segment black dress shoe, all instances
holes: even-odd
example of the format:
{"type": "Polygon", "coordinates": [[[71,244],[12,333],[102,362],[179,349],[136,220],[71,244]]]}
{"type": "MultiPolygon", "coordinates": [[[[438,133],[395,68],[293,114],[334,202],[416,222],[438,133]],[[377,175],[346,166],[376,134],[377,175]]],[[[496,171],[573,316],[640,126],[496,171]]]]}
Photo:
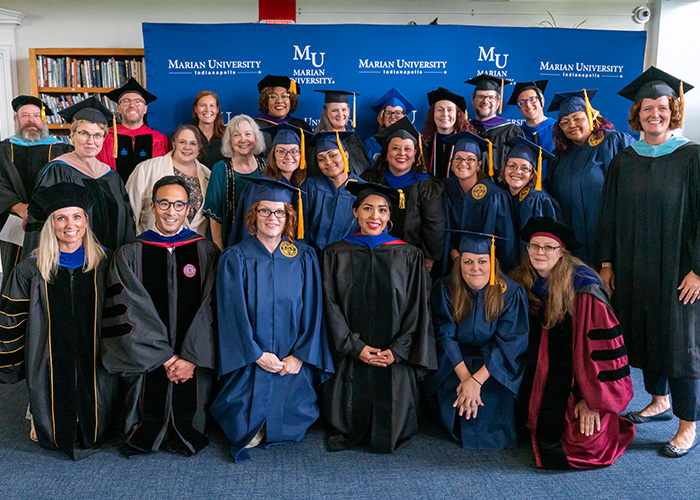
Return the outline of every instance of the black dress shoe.
{"type": "Polygon", "coordinates": [[[664,444],[660,451],[661,455],[672,458],[678,458],[682,457],[686,455],[694,448],[700,443],[700,433],[696,431],[696,435],[693,444],[688,448],[683,449],[669,443],[664,444]]]}
{"type": "Polygon", "coordinates": [[[655,415],[649,416],[643,416],[635,411],[627,413],[624,417],[636,424],[640,424],[645,423],[656,421],[667,421],[672,419],[673,417],[672,409],[670,408],[665,411],[655,415]]]}

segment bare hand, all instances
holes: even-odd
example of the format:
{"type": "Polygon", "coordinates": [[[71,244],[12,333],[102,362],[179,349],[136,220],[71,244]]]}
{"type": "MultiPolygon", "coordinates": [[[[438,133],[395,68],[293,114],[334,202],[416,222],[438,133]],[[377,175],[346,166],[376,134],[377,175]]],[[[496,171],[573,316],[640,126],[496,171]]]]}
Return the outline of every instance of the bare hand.
{"type": "Polygon", "coordinates": [[[458,396],[453,405],[454,408],[459,408],[459,415],[464,416],[467,420],[472,417],[476,418],[478,409],[479,406],[483,406],[480,395],[481,386],[475,381],[473,377],[469,377],[469,378],[460,383],[456,391],[458,396]]]}
{"type": "Polygon", "coordinates": [[[589,409],[585,400],[581,399],[574,407],[574,417],[579,419],[580,427],[580,433],[586,436],[591,436],[596,432],[601,430],[600,415],[599,413],[589,409]]]}
{"type": "Polygon", "coordinates": [[[273,373],[277,373],[281,371],[284,367],[284,365],[274,353],[264,352],[261,356],[256,362],[257,365],[266,371],[273,373]]]}
{"type": "Polygon", "coordinates": [[[615,284],[614,273],[611,267],[603,267],[600,271],[600,275],[604,288],[611,297],[615,288],[615,284]]]}
{"type": "Polygon", "coordinates": [[[370,346],[365,346],[359,356],[359,359],[365,363],[374,366],[381,367],[385,367],[394,362],[393,353],[388,349],[384,351],[370,346]]]}
{"type": "Polygon", "coordinates": [[[425,264],[429,272],[433,270],[432,269],[435,261],[436,260],[425,257],[427,258],[424,258],[425,264]]]}
{"type": "Polygon", "coordinates": [[[178,355],[173,355],[170,359],[163,364],[167,374],[167,372],[172,364],[177,360],[180,359],[178,355]]]}
{"type": "Polygon", "coordinates": [[[22,203],[18,203],[11,207],[11,212],[22,218],[25,223],[26,223],[28,216],[28,204],[22,203]]]}
{"type": "Polygon", "coordinates": [[[282,359],[283,366],[285,367],[277,373],[282,376],[289,374],[295,375],[299,373],[303,362],[294,356],[290,355],[282,359]]]}
{"type": "Polygon", "coordinates": [[[194,364],[181,358],[174,361],[166,371],[169,380],[175,383],[184,382],[193,377],[195,366],[194,364]]]}
{"type": "Polygon", "coordinates": [[[677,289],[681,291],[680,294],[679,301],[682,301],[684,305],[689,303],[692,304],[697,300],[700,295],[700,277],[691,270],[684,278],[681,284],[677,289]]]}
{"type": "Polygon", "coordinates": [[[384,366],[388,366],[395,362],[395,358],[392,351],[389,349],[382,351],[381,350],[377,356],[377,357],[380,361],[380,362],[384,363],[384,366]]]}

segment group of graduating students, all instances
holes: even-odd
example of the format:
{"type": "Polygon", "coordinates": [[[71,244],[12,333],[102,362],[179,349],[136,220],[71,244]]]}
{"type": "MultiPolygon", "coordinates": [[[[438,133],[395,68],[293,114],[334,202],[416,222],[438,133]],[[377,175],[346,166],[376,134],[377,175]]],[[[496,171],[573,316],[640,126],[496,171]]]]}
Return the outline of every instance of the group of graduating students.
{"type": "MultiPolygon", "coordinates": [[[[209,239],[186,227],[192,210],[192,183],[178,175],[159,177],[142,198],[141,211],[151,214],[136,238],[130,200],[118,175],[95,159],[107,131],[107,114],[94,102],[69,111],[76,150],[50,164],[30,203],[24,259],[12,272],[0,303],[0,381],[27,380],[38,443],[78,458],[100,447],[118,427],[127,453],[153,453],[162,447],[190,455],[205,447],[208,413],[222,427],[236,462],[251,459],[250,449],[300,441],[320,415],[327,426],[329,451],[359,447],[389,454],[418,432],[419,408],[424,407],[464,449],[501,449],[530,441],[538,467],[560,469],[610,466],[632,442],[635,423],[671,419],[670,391],[674,393],[673,410],[680,419],[679,431],[661,450],[666,456],[681,457],[697,446],[698,393],[697,339],[693,335],[700,279],[694,272],[699,235],[698,146],[669,132],[682,124],[683,82],[652,67],[620,93],[634,101],[629,123],[645,132],[645,139],[608,158],[624,141],[590,105],[588,90],[558,95],[553,100],[560,115],[552,133],[560,158],[542,148],[536,126],[529,140],[486,111],[498,86],[492,77],[475,78],[476,125],[466,121],[464,99],[441,87],[430,96],[434,135],[428,145],[406,117],[407,100],[393,88],[376,105],[381,130],[366,145],[374,166],[358,167],[359,150],[352,133],[333,124],[349,118],[332,105],[347,99],[348,92],[328,92],[323,114],[332,129],[312,134],[290,116],[300,89],[290,78],[269,76],[261,81],[260,117],[234,117],[226,158],[215,165],[201,210],[213,223],[209,239]],[[632,364],[645,369],[645,387],[654,399],[645,409],[620,416],[633,396],[626,344],[632,364]],[[648,183],[630,180],[638,162],[649,165],[648,183]],[[562,208],[540,186],[549,180],[562,208]],[[673,182],[675,199],[655,194],[673,182]],[[592,267],[602,263],[601,278],[592,267]],[[255,158],[266,150],[266,162],[255,158]]],[[[513,97],[523,109],[544,101],[541,81],[517,85],[513,97]]],[[[199,139],[176,135],[181,150],[197,150],[199,139]]]]}

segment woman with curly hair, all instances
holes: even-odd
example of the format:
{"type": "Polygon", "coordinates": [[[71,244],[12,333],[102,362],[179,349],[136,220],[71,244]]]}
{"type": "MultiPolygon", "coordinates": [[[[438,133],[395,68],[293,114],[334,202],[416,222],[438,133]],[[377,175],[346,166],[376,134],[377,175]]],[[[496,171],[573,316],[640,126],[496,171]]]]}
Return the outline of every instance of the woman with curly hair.
{"type": "Polygon", "coordinates": [[[577,239],[582,245],[574,254],[589,265],[596,265],[595,240],[600,203],[601,192],[609,164],[617,153],[633,142],[633,138],[627,134],[614,131],[613,125],[602,117],[599,112],[591,108],[590,101],[598,90],[584,90],[556,94],[547,112],[558,111],[558,120],[554,127],[555,159],[550,162],[546,179],[548,190],[561,205],[560,220],[573,227],[577,239]]]}
{"type": "Polygon", "coordinates": [[[642,410],[629,413],[628,417],[635,423],[670,420],[674,413],[679,419],[678,432],[660,449],[663,455],[674,458],[685,455],[700,442],[695,422],[700,419],[700,364],[697,326],[700,322],[700,196],[700,146],[679,135],[671,134],[683,124],[683,90],[691,90],[692,86],[652,66],[618,93],[634,102],[630,110],[629,122],[633,130],[644,131],[644,139],[623,150],[612,163],[604,186],[598,233],[598,251],[602,263],[601,278],[611,294],[625,332],[631,365],[643,368],[645,389],[653,396],[651,402],[642,410]]]}
{"type": "Polygon", "coordinates": [[[527,241],[528,256],[512,274],[512,278],[526,289],[530,307],[530,332],[525,371],[516,406],[516,421],[522,428],[527,421],[537,467],[548,469],[587,469],[608,466],[621,456],[635,435],[634,424],[617,414],[626,408],[633,395],[632,385],[622,332],[598,275],[570,252],[579,246],[572,228],[549,217],[532,217],[520,233],[523,240],[527,241]]]}

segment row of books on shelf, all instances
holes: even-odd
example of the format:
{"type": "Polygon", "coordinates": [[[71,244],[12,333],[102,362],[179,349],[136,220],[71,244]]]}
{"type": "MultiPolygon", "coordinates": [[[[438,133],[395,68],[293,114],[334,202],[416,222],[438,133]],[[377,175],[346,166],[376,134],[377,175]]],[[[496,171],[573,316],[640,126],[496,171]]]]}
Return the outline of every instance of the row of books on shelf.
{"type": "Polygon", "coordinates": [[[41,93],[40,97],[43,101],[53,113],[53,116],[47,116],[47,123],[66,123],[64,119],[58,115],[59,111],[84,100],[94,95],[99,96],[104,105],[109,108],[112,112],[116,113],[117,105],[105,96],[97,94],[93,94],[86,92],[81,93],[65,94],[60,95],[41,93]]]}
{"type": "Polygon", "coordinates": [[[129,78],[133,77],[141,83],[145,82],[144,62],[135,59],[99,58],[92,57],[83,59],[68,57],[53,57],[38,55],[36,59],[38,87],[119,87],[125,84],[129,78]]]}

